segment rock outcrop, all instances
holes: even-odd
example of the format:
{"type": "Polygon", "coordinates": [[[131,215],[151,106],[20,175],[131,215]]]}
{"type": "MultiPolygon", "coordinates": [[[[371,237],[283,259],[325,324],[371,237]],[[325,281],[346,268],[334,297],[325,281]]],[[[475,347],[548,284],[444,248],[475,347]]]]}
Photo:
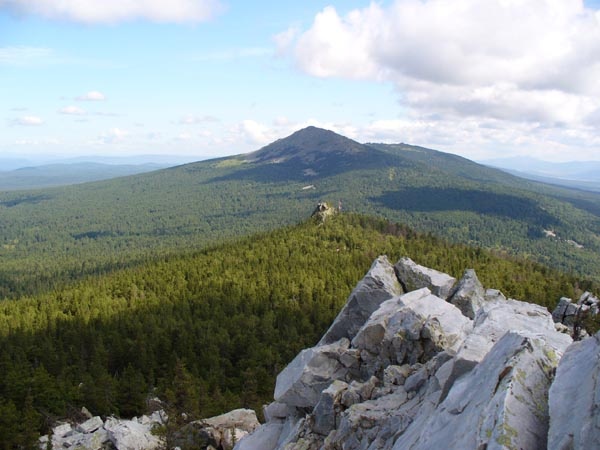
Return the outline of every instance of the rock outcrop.
{"type": "Polygon", "coordinates": [[[581,327],[583,320],[586,315],[597,315],[600,310],[600,299],[586,291],[580,297],[577,303],[573,303],[572,299],[564,297],[561,298],[557,306],[552,313],[552,317],[555,323],[566,326],[566,331],[577,339],[587,336],[587,333],[581,327]]]}
{"type": "Polygon", "coordinates": [[[406,257],[394,266],[397,280],[393,279],[388,260],[380,257],[357,287],[327,333],[315,347],[303,351],[278,375],[274,402],[264,408],[266,422],[236,445],[235,450],[290,450],[471,449],[541,449],[600,448],[600,390],[596,382],[600,374],[600,335],[572,345],[570,335],[556,331],[553,318],[545,308],[505,297],[501,292],[491,289],[485,290],[472,270],[467,270],[459,282],[447,275],[418,265],[406,257]],[[396,281],[408,292],[400,292],[396,281]]]}
{"type": "Polygon", "coordinates": [[[335,342],[342,338],[353,339],[360,327],[384,301],[403,293],[402,288],[395,274],[394,267],[385,256],[381,256],[375,260],[367,274],[358,284],[350,295],[345,305],[333,323],[320,341],[318,345],[329,344],[335,342]]]}
{"type": "Polygon", "coordinates": [[[600,332],[594,336],[575,343],[567,349],[559,365],[554,382],[549,391],[550,427],[548,441],[548,448],[557,450],[570,449],[600,449],[600,332]]]}
{"type": "Polygon", "coordinates": [[[465,316],[471,319],[474,319],[476,313],[482,305],[484,301],[485,291],[476,274],[473,269],[467,269],[448,301],[458,307],[465,316]]]}
{"type": "MultiPolygon", "coordinates": [[[[53,450],[152,450],[165,448],[164,440],[154,432],[155,427],[163,425],[168,417],[163,411],[156,411],[152,415],[126,420],[109,417],[104,421],[98,416],[92,417],[81,424],[73,425],[65,423],[55,426],[51,435],[40,438],[39,444],[40,450],[45,450],[49,448],[53,450]]],[[[230,449],[241,439],[253,431],[260,425],[254,411],[245,409],[238,409],[219,416],[189,423],[178,432],[173,438],[175,445],[185,448],[214,449],[230,449]]]]}
{"type": "Polygon", "coordinates": [[[331,207],[325,202],[319,202],[311,215],[311,217],[315,218],[320,221],[324,222],[328,216],[329,217],[335,214],[335,209],[331,207]]]}
{"type": "Polygon", "coordinates": [[[221,415],[207,419],[191,422],[178,431],[173,439],[174,446],[182,448],[215,449],[231,449],[241,439],[256,429],[260,424],[254,411],[247,409],[237,409],[221,415]]]}
{"type": "Polygon", "coordinates": [[[73,450],[103,450],[109,448],[120,450],[152,450],[160,448],[162,444],[162,440],[151,432],[155,426],[163,424],[166,417],[163,412],[158,411],[149,416],[144,416],[127,420],[123,420],[110,417],[103,421],[100,417],[95,416],[80,424],[72,426],[69,422],[55,426],[51,435],[41,437],[39,442],[41,450],[51,449],[56,450],[68,449],[73,450]]]}

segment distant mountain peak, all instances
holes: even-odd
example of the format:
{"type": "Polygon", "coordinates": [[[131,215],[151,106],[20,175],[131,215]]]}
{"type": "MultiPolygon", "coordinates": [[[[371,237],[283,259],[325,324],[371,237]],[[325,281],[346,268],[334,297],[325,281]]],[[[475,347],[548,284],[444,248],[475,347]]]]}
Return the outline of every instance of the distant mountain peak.
{"type": "Polygon", "coordinates": [[[264,162],[279,163],[294,159],[299,159],[305,163],[311,163],[322,158],[335,154],[340,155],[354,155],[365,154],[373,150],[366,146],[332,131],[313,126],[309,126],[295,132],[289,136],[278,140],[248,155],[248,159],[252,162],[264,162]]]}

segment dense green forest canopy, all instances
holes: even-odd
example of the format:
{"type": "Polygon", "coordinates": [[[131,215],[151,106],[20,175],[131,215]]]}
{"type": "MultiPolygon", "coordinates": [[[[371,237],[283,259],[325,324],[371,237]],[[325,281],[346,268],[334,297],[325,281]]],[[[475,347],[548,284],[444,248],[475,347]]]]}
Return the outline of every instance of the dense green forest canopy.
{"type": "Polygon", "coordinates": [[[31,442],[57,417],[69,416],[85,405],[94,414],[131,416],[144,412],[146,397],[157,395],[177,411],[186,411],[190,419],[216,414],[239,406],[258,408],[271,399],[276,374],[303,348],[314,345],[332,321],[352,289],[379,254],[387,254],[392,262],[405,255],[422,264],[460,277],[466,268],[474,268],[485,286],[499,288],[507,295],[553,308],[560,296],[577,296],[582,290],[598,287],[528,260],[499,255],[495,252],[443,241],[429,234],[420,234],[385,220],[350,214],[338,214],[322,223],[311,220],[292,226],[240,239],[182,256],[160,257],[139,266],[92,277],[46,293],[0,302],[0,449],[11,449],[31,442]]]}
{"type": "Polygon", "coordinates": [[[250,154],[193,163],[151,173],[74,186],[49,189],[0,193],[0,298],[43,292],[87,276],[142,264],[149,259],[201,249],[232,238],[296,223],[306,217],[319,200],[341,201],[344,210],[378,216],[404,223],[421,232],[430,232],[454,242],[476,245],[530,258],[555,268],[600,280],[600,194],[560,188],[524,180],[453,155],[408,145],[360,144],[329,131],[309,127],[250,154]]]}

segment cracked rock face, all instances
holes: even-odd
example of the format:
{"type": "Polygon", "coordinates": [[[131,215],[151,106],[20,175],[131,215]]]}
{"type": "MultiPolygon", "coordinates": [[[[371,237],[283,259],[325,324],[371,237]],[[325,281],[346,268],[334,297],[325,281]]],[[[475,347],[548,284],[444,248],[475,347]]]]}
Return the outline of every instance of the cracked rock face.
{"type": "Polygon", "coordinates": [[[92,417],[86,421],[73,427],[69,424],[62,424],[54,427],[52,435],[41,437],[39,443],[40,449],[46,450],[48,448],[55,450],[64,449],[87,450],[102,450],[108,448],[114,448],[118,450],[152,450],[160,448],[163,443],[161,439],[152,433],[152,428],[163,423],[166,417],[162,411],[158,411],[149,416],[144,416],[127,420],[122,420],[110,417],[104,421],[98,416],[92,417]]]}
{"type": "Polygon", "coordinates": [[[235,450],[342,450],[463,449],[555,449],[600,448],[600,388],[597,383],[600,370],[600,334],[571,346],[571,337],[556,330],[550,312],[539,306],[507,298],[499,291],[482,287],[473,270],[468,270],[454,289],[455,279],[445,274],[420,266],[405,257],[394,266],[398,283],[411,291],[399,293],[386,258],[377,258],[365,280],[360,282],[335,322],[317,346],[300,353],[278,377],[275,395],[277,402],[267,407],[269,421],[236,445],[235,450]]]}
{"type": "Polygon", "coordinates": [[[476,274],[473,269],[467,269],[448,301],[458,307],[465,316],[471,319],[473,319],[485,300],[485,291],[476,274]]]}
{"type": "Polygon", "coordinates": [[[399,260],[394,266],[398,278],[407,293],[408,292],[426,287],[435,295],[444,299],[448,298],[456,282],[456,279],[447,274],[417,264],[407,256],[399,260]]]}
{"type": "Polygon", "coordinates": [[[600,448],[600,332],[593,336],[571,345],[565,353],[557,369],[556,377],[549,392],[550,424],[548,443],[548,448],[557,450],[570,449],[585,449],[600,448]]]}
{"type": "Polygon", "coordinates": [[[318,345],[329,344],[344,338],[353,339],[360,327],[383,302],[395,296],[402,294],[402,288],[396,276],[392,265],[385,256],[380,256],[375,260],[366,276],[361,280],[350,295],[346,303],[329,329],[321,339],[318,345]]]}
{"type": "Polygon", "coordinates": [[[321,392],[329,386],[333,380],[344,378],[348,370],[340,361],[340,357],[348,347],[349,343],[347,339],[343,339],[338,342],[303,350],[277,377],[274,397],[276,401],[290,406],[303,408],[315,406],[319,399],[321,392]]]}
{"type": "Polygon", "coordinates": [[[447,396],[417,429],[418,433],[406,433],[398,438],[393,448],[397,450],[408,448],[434,449],[445,448],[470,449],[489,448],[545,449],[548,424],[548,411],[545,399],[551,381],[553,365],[550,355],[552,351],[544,341],[509,331],[496,343],[480,364],[465,376],[455,382],[447,396]]]}
{"type": "Polygon", "coordinates": [[[426,287],[384,302],[371,316],[352,341],[352,347],[361,350],[363,373],[370,375],[380,375],[387,366],[406,363],[412,364],[427,361],[443,350],[457,348],[466,336],[466,332],[471,326],[470,322],[456,307],[433,295],[426,287]]]}

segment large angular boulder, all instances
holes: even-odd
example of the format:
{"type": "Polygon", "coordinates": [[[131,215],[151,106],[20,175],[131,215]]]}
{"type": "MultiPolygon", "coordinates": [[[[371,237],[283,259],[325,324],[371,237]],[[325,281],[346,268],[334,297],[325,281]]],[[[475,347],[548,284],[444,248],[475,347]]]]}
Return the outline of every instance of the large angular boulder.
{"type": "Polygon", "coordinates": [[[245,437],[238,442],[235,447],[236,450],[272,450],[278,447],[278,443],[284,429],[284,421],[271,421],[261,426],[253,433],[245,437]]]}
{"type": "Polygon", "coordinates": [[[162,447],[163,443],[162,439],[153,433],[153,428],[157,425],[163,424],[166,417],[165,411],[156,411],[150,416],[144,416],[127,420],[109,418],[104,423],[100,417],[86,414],[91,418],[77,425],[62,424],[54,428],[51,436],[42,436],[39,441],[39,450],[46,450],[49,446],[54,450],[104,450],[110,448],[118,450],[150,450],[162,447]]]}
{"type": "Polygon", "coordinates": [[[422,363],[430,359],[438,353],[445,350],[456,350],[465,338],[471,327],[471,321],[467,318],[454,306],[434,295],[426,287],[384,302],[371,316],[352,341],[352,346],[360,350],[364,367],[363,372],[366,376],[379,375],[389,365],[422,363]]]}
{"type": "Polygon", "coordinates": [[[237,409],[224,414],[206,419],[190,422],[177,432],[173,440],[173,445],[184,448],[189,448],[193,447],[204,448],[210,446],[214,448],[231,448],[243,438],[260,426],[256,414],[253,410],[245,409],[237,409]]]}
{"type": "Polygon", "coordinates": [[[452,294],[448,301],[458,307],[465,316],[471,319],[473,319],[485,300],[484,297],[485,291],[476,274],[473,269],[466,269],[456,288],[452,294]]]}
{"type": "Polygon", "coordinates": [[[458,449],[507,448],[541,450],[546,448],[548,425],[548,412],[545,400],[552,378],[552,373],[557,363],[551,347],[546,342],[528,334],[509,332],[500,339],[481,363],[467,375],[456,382],[443,402],[433,412],[428,410],[426,420],[418,417],[394,444],[393,450],[412,448],[427,449],[452,448],[458,449]]]}
{"type": "MultiPolygon", "coordinates": [[[[88,433],[75,432],[74,430],[66,435],[61,436],[57,435],[52,435],[49,447],[53,450],[63,450],[67,449],[78,450],[104,450],[109,442],[107,430],[100,428],[88,433]]],[[[48,436],[44,436],[39,440],[40,450],[46,450],[48,447],[48,442],[50,439],[48,436]]]]}
{"type": "Polygon", "coordinates": [[[561,297],[557,306],[552,313],[552,317],[555,323],[561,323],[567,326],[573,327],[575,320],[580,308],[575,304],[573,304],[571,299],[565,297],[561,297]]]}
{"type": "Polygon", "coordinates": [[[572,339],[566,334],[556,332],[552,316],[547,309],[539,305],[506,298],[499,291],[487,289],[486,294],[486,301],[478,311],[474,320],[474,329],[476,334],[487,337],[488,345],[492,345],[500,339],[506,332],[526,330],[532,333],[536,333],[557,351],[561,355],[571,343],[572,339]]]}
{"type": "Polygon", "coordinates": [[[326,436],[328,435],[330,431],[336,427],[336,418],[338,414],[337,408],[340,403],[342,393],[348,389],[348,384],[339,380],[335,380],[329,387],[322,392],[319,400],[313,411],[314,423],[312,430],[317,433],[326,436]]]}
{"type": "Polygon", "coordinates": [[[328,330],[321,339],[318,345],[330,344],[342,338],[352,339],[371,314],[386,300],[403,293],[402,288],[395,274],[394,267],[388,260],[386,256],[380,256],[375,260],[366,276],[359,282],[350,295],[346,303],[328,330]]]}
{"type": "Polygon", "coordinates": [[[271,450],[287,448],[286,446],[297,439],[305,425],[306,421],[291,413],[285,420],[279,419],[272,420],[262,425],[253,432],[240,440],[234,447],[235,450],[271,450]]]}
{"type": "Polygon", "coordinates": [[[585,449],[600,448],[600,332],[592,337],[574,343],[567,349],[558,366],[555,379],[549,393],[550,425],[548,440],[548,449],[554,450],[573,449],[585,449]]]}
{"type": "Polygon", "coordinates": [[[277,377],[274,397],[276,401],[291,406],[303,408],[308,407],[313,408],[317,403],[321,393],[326,388],[336,379],[344,379],[348,370],[339,359],[349,347],[349,341],[345,338],[337,342],[303,350],[295,358],[277,377]]]}
{"type": "Polygon", "coordinates": [[[105,421],[104,429],[108,432],[109,440],[117,450],[153,450],[161,448],[163,443],[160,437],[153,434],[151,430],[152,426],[139,423],[137,420],[122,420],[110,418],[105,421]]]}
{"type": "Polygon", "coordinates": [[[102,420],[99,416],[95,416],[80,424],[76,428],[76,430],[81,433],[92,433],[102,427],[104,424],[102,420]]]}
{"type": "Polygon", "coordinates": [[[435,295],[443,299],[447,299],[452,291],[453,287],[456,282],[455,278],[447,274],[417,264],[411,259],[407,257],[403,257],[394,266],[397,276],[405,291],[408,292],[426,287],[435,295]]]}
{"type": "Polygon", "coordinates": [[[554,352],[560,356],[573,340],[567,335],[556,332],[551,317],[546,309],[536,305],[505,298],[498,290],[488,290],[485,301],[476,315],[472,332],[466,338],[452,359],[446,363],[447,376],[444,378],[442,400],[455,380],[471,370],[484,359],[498,340],[508,332],[527,330],[546,342],[552,347],[554,352]]]}

